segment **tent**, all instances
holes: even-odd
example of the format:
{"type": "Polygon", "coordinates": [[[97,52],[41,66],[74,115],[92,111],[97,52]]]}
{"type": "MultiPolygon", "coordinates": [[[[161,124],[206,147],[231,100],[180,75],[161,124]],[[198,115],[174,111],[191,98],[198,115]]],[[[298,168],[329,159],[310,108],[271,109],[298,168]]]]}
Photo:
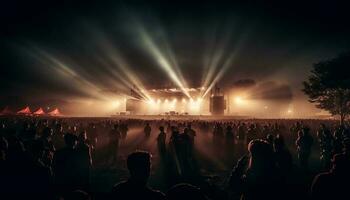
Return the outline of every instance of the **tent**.
{"type": "Polygon", "coordinates": [[[13,115],[14,113],[14,112],[10,110],[8,106],[6,106],[0,113],[0,115],[13,115]]]}
{"type": "Polygon", "coordinates": [[[60,112],[58,108],[55,109],[48,113],[50,116],[63,116],[60,112]]]}
{"type": "Polygon", "coordinates": [[[23,109],[17,112],[17,114],[24,115],[30,115],[31,113],[30,109],[28,106],[23,109]]]}
{"type": "Polygon", "coordinates": [[[36,115],[45,115],[45,112],[44,111],[41,107],[32,114],[36,115]]]}

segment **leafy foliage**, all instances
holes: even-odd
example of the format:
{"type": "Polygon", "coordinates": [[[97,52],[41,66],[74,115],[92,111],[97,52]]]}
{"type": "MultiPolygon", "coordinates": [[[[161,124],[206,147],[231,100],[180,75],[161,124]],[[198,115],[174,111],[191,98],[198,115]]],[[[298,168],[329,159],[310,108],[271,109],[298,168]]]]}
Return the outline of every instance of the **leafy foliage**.
{"type": "Polygon", "coordinates": [[[303,92],[309,97],[309,101],[316,104],[316,107],[327,110],[333,115],[339,115],[342,123],[345,118],[350,114],[350,52],[348,53],[342,54],[337,57],[333,59],[322,61],[313,65],[313,68],[309,77],[307,81],[303,82],[304,87],[303,92]]]}

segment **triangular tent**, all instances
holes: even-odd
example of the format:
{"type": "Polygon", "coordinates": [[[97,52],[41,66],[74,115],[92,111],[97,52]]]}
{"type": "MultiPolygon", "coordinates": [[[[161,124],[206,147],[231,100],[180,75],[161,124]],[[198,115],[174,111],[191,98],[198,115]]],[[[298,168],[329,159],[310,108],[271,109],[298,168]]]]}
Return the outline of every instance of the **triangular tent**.
{"type": "Polygon", "coordinates": [[[55,109],[48,113],[50,116],[62,116],[62,115],[57,107],[56,109],[55,109]]]}
{"type": "Polygon", "coordinates": [[[23,109],[17,112],[17,114],[20,114],[27,115],[31,114],[30,108],[28,106],[23,109]]]}
{"type": "Polygon", "coordinates": [[[40,108],[32,114],[36,115],[45,115],[45,113],[42,108],[40,108]]]}
{"type": "Polygon", "coordinates": [[[0,113],[0,115],[10,115],[14,114],[14,112],[10,110],[8,106],[6,106],[0,113]]]}

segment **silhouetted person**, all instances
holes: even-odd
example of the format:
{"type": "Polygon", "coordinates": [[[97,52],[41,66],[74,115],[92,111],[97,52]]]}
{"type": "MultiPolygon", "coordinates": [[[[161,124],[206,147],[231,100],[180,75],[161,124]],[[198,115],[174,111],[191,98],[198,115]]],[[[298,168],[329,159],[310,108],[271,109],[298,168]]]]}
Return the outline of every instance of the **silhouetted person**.
{"type": "Polygon", "coordinates": [[[150,125],[149,124],[148,122],[144,128],[144,133],[146,138],[149,138],[151,134],[151,130],[152,130],[150,125]]]}
{"type": "Polygon", "coordinates": [[[349,186],[348,184],[350,176],[350,160],[349,155],[344,153],[342,154],[337,154],[333,157],[332,162],[332,167],[330,171],[325,173],[322,173],[316,176],[313,182],[311,189],[311,193],[312,199],[318,200],[341,199],[349,199],[349,186]]]}
{"type": "Polygon", "coordinates": [[[246,200],[276,199],[280,199],[281,197],[279,193],[280,182],[280,178],[277,170],[275,166],[273,151],[270,145],[266,141],[262,140],[252,140],[248,146],[248,150],[250,154],[250,158],[247,156],[242,157],[238,162],[231,174],[230,178],[229,183],[233,196],[238,198],[240,197],[246,200]]]}
{"type": "Polygon", "coordinates": [[[52,153],[53,151],[54,153],[55,149],[54,145],[52,141],[53,131],[51,128],[47,127],[45,128],[44,128],[41,139],[43,143],[45,149],[49,149],[52,153]]]}
{"type": "Polygon", "coordinates": [[[225,145],[226,153],[225,153],[227,156],[227,160],[230,161],[232,160],[234,155],[235,139],[233,129],[231,126],[227,126],[226,128],[225,139],[225,145]]]}
{"type": "Polygon", "coordinates": [[[126,140],[127,136],[127,133],[129,129],[128,130],[128,125],[126,123],[122,123],[120,126],[121,138],[124,140],[126,140]]]}
{"type": "Polygon", "coordinates": [[[227,126],[225,135],[226,145],[228,147],[229,147],[233,146],[235,141],[233,129],[231,126],[227,126]]]}
{"type": "Polygon", "coordinates": [[[219,123],[217,123],[214,128],[213,133],[213,143],[215,148],[218,148],[215,150],[222,150],[222,148],[221,148],[223,144],[224,138],[224,130],[221,124],[219,123]]]}
{"type": "Polygon", "coordinates": [[[89,144],[90,144],[91,151],[94,152],[97,147],[98,139],[97,129],[95,124],[94,123],[90,123],[88,127],[88,138],[90,142],[89,144]]]}
{"type": "Polygon", "coordinates": [[[87,136],[85,131],[84,131],[79,134],[77,147],[76,148],[77,157],[76,159],[78,170],[77,169],[78,175],[77,173],[79,183],[78,184],[79,188],[84,190],[88,190],[89,189],[90,179],[90,170],[92,166],[91,148],[87,141],[87,136]]]}
{"type": "Polygon", "coordinates": [[[17,198],[21,195],[25,196],[31,192],[33,183],[31,172],[32,172],[31,167],[33,162],[31,158],[26,151],[22,142],[16,137],[12,135],[12,136],[7,137],[8,144],[8,148],[6,156],[6,161],[8,170],[6,174],[8,177],[6,185],[6,189],[8,193],[11,193],[17,196],[17,198]]]}
{"type": "Polygon", "coordinates": [[[190,151],[193,151],[195,143],[196,131],[193,129],[192,128],[191,124],[188,124],[187,127],[190,144],[189,149],[190,147],[190,151]]]}
{"type": "Polygon", "coordinates": [[[42,143],[45,150],[44,153],[42,161],[45,165],[50,166],[51,166],[53,157],[53,155],[56,149],[52,140],[53,135],[53,131],[51,128],[47,127],[46,126],[43,130],[43,131],[42,135],[40,139],[42,143]]]}
{"type": "Polygon", "coordinates": [[[332,135],[330,131],[326,126],[325,124],[321,124],[321,126],[317,133],[320,145],[320,158],[323,168],[328,170],[330,168],[332,155],[333,155],[333,145],[334,143],[332,135]]]}
{"type": "Polygon", "coordinates": [[[257,138],[257,134],[256,127],[255,128],[254,124],[251,124],[249,127],[248,131],[247,132],[247,137],[246,135],[247,141],[246,141],[249,145],[250,141],[251,141],[257,138]]]}
{"type": "Polygon", "coordinates": [[[303,128],[302,130],[298,132],[298,137],[296,141],[298,157],[299,162],[300,166],[304,169],[308,169],[308,161],[311,154],[311,149],[313,142],[312,136],[309,133],[309,129],[307,128],[303,128]]]}
{"type": "Polygon", "coordinates": [[[110,129],[109,136],[109,147],[111,159],[112,164],[113,163],[117,162],[118,158],[121,135],[120,133],[118,124],[115,124],[111,130],[110,129]]]}
{"type": "Polygon", "coordinates": [[[61,124],[56,124],[55,128],[54,129],[54,133],[52,139],[54,146],[56,149],[60,149],[64,147],[65,146],[64,141],[64,137],[63,128],[61,124]]]}
{"type": "Polygon", "coordinates": [[[268,138],[268,135],[271,134],[271,131],[270,131],[268,126],[266,125],[264,125],[262,131],[262,136],[260,137],[264,138],[268,138]]]}
{"type": "Polygon", "coordinates": [[[286,176],[291,172],[293,166],[293,162],[291,153],[289,151],[286,146],[283,138],[281,135],[277,135],[276,139],[275,139],[273,144],[275,155],[275,160],[278,168],[283,175],[286,176]]]}
{"type": "Polygon", "coordinates": [[[179,135],[177,145],[178,145],[177,152],[178,157],[179,161],[182,171],[182,172],[186,177],[186,175],[190,175],[192,167],[193,152],[191,140],[191,136],[189,134],[189,129],[187,128],[185,128],[183,133],[179,135]]]}
{"type": "Polygon", "coordinates": [[[274,135],[270,134],[268,134],[265,139],[266,139],[266,140],[271,146],[272,148],[274,143],[275,138],[274,135]]]}
{"type": "Polygon", "coordinates": [[[245,123],[240,123],[242,124],[239,124],[238,128],[238,132],[237,136],[239,141],[244,141],[244,140],[246,136],[246,134],[247,128],[245,123]]]}
{"type": "Polygon", "coordinates": [[[342,153],[343,149],[343,130],[344,130],[342,126],[339,127],[335,129],[337,130],[335,130],[333,135],[334,139],[334,154],[342,153]]]}
{"type": "Polygon", "coordinates": [[[77,137],[72,134],[68,133],[64,135],[65,143],[65,147],[55,152],[53,162],[53,166],[54,178],[55,184],[59,193],[65,193],[71,191],[77,187],[79,181],[78,180],[79,176],[77,175],[79,168],[76,161],[77,157],[76,147],[77,143],[77,137]]]}
{"type": "MultiPolygon", "coordinates": [[[[169,149],[170,155],[174,164],[174,165],[170,166],[173,167],[175,172],[176,172],[176,175],[181,175],[182,173],[182,167],[180,163],[180,159],[181,155],[180,153],[182,145],[181,136],[177,127],[173,126],[172,127],[172,131],[169,143],[169,149]]],[[[175,174],[170,174],[173,175],[175,174]]]]}
{"type": "Polygon", "coordinates": [[[28,171],[28,175],[29,181],[28,190],[30,187],[30,193],[34,194],[33,195],[32,198],[41,199],[46,199],[50,198],[50,194],[52,187],[52,180],[53,182],[52,172],[51,168],[46,165],[43,161],[44,159],[45,161],[45,148],[46,148],[42,140],[38,140],[33,143],[31,151],[31,160],[26,167],[28,171]]]}
{"type": "Polygon", "coordinates": [[[166,152],[166,133],[164,131],[164,127],[162,126],[158,128],[160,129],[159,130],[160,132],[157,138],[157,142],[158,150],[161,156],[163,156],[166,152]]]}
{"type": "Polygon", "coordinates": [[[143,152],[139,151],[133,153],[128,156],[127,161],[127,167],[130,174],[130,178],[126,182],[122,182],[114,186],[112,193],[112,198],[117,200],[121,199],[134,200],[146,199],[159,200],[165,199],[165,196],[161,192],[150,189],[147,185],[148,179],[150,175],[151,165],[151,155],[147,152],[143,152]]]}

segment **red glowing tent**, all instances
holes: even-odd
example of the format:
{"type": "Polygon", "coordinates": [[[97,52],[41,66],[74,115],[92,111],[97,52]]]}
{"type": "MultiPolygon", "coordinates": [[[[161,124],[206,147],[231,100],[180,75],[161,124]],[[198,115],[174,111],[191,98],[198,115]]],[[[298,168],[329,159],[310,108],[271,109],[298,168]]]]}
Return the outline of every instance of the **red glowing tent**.
{"type": "Polygon", "coordinates": [[[13,115],[14,113],[14,112],[10,110],[8,106],[6,106],[0,113],[0,115],[13,115]]]}
{"type": "Polygon", "coordinates": [[[48,113],[50,116],[62,116],[62,115],[57,107],[56,109],[55,109],[48,113]]]}
{"type": "Polygon", "coordinates": [[[30,115],[31,113],[30,109],[28,106],[23,109],[17,112],[17,114],[24,115],[30,115]]]}
{"type": "Polygon", "coordinates": [[[45,113],[41,107],[39,109],[32,114],[36,115],[45,115],[45,113]]]}

